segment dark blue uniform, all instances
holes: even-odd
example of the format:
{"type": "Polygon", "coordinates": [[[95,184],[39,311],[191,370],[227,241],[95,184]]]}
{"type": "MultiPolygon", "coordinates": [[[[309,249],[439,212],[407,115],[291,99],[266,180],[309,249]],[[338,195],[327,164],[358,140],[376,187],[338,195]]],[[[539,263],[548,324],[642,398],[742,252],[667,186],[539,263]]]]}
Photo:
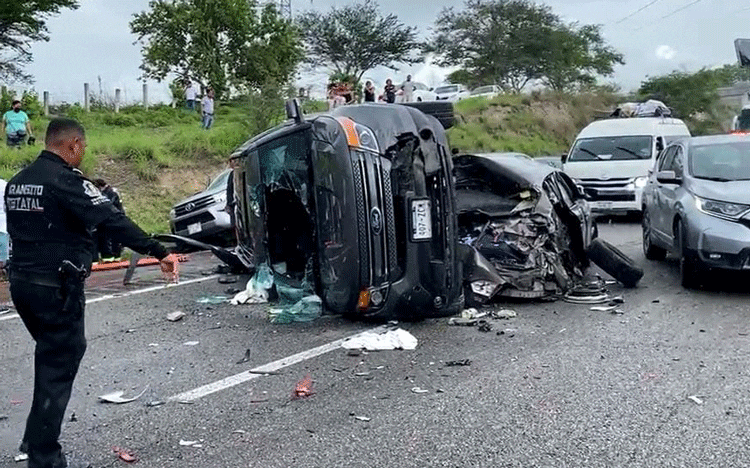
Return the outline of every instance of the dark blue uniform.
{"type": "Polygon", "coordinates": [[[9,181],[5,193],[8,232],[12,241],[13,253],[10,265],[11,296],[21,318],[36,343],[34,395],[23,441],[28,448],[30,468],[66,467],[66,462],[58,442],[62,421],[70,396],[73,382],[85,350],[83,276],[89,273],[96,248],[91,232],[98,227],[106,228],[121,243],[140,253],[163,259],[168,254],[163,246],[149,237],[120,211],[89,180],[54,153],[43,151],[38,158],[9,181]],[[80,268],[82,275],[61,274],[63,264],[80,268]]]}

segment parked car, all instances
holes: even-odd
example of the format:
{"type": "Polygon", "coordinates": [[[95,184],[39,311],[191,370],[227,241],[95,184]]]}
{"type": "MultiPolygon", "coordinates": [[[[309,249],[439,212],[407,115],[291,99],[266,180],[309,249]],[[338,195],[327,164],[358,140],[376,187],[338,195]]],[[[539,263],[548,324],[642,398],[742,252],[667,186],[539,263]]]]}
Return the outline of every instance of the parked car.
{"type": "MultiPolygon", "coordinates": [[[[418,82],[414,82],[415,89],[413,92],[413,101],[417,102],[430,101],[437,101],[437,95],[432,91],[425,84],[418,82]]],[[[396,103],[403,103],[403,93],[399,92],[396,97],[396,103]]]]}
{"type": "MultiPolygon", "coordinates": [[[[304,289],[319,296],[328,310],[354,317],[377,320],[406,319],[455,315],[464,305],[461,270],[457,256],[456,214],[451,155],[443,126],[437,119],[419,110],[438,111],[437,103],[381,104],[351,105],[304,117],[296,100],[287,103],[288,121],[248,140],[232,155],[238,247],[232,252],[211,249],[231,265],[242,264],[248,269],[270,271],[278,294],[304,289]]],[[[453,108],[448,102],[441,107],[453,108]]]]}
{"type": "Polygon", "coordinates": [[[584,187],[591,201],[592,209],[596,214],[617,214],[640,213],[642,205],[641,196],[648,177],[648,170],[653,166],[656,156],[667,144],[676,139],[690,136],[690,132],[682,120],[669,117],[632,117],[630,118],[611,118],[592,122],[579,133],[568,154],[562,158],[564,172],[584,187]]]}
{"type": "Polygon", "coordinates": [[[231,170],[225,170],[216,176],[208,185],[206,189],[176,203],[169,213],[171,233],[194,239],[212,240],[217,239],[233,239],[232,226],[230,216],[225,210],[227,183],[231,170]]]}
{"type": "Polygon", "coordinates": [[[502,93],[502,89],[496,85],[487,85],[478,87],[471,91],[471,97],[483,97],[489,99],[493,98],[497,96],[502,93]]]}
{"type": "Polygon", "coordinates": [[[582,277],[589,263],[586,251],[597,232],[596,224],[582,190],[563,172],[548,165],[540,164],[527,156],[516,153],[461,155],[454,158],[454,172],[456,179],[456,203],[460,241],[470,252],[464,252],[467,292],[467,300],[482,304],[497,297],[526,298],[540,298],[569,291],[582,277]]]}
{"type": "Polygon", "coordinates": [[[690,288],[699,286],[705,279],[709,268],[732,270],[750,270],[750,135],[738,134],[687,138],[671,144],[659,155],[644,191],[643,218],[643,249],[647,259],[662,260],[670,250],[680,258],[680,275],[683,286],[690,288]]]}
{"type": "Polygon", "coordinates": [[[470,97],[470,92],[464,85],[458,84],[449,84],[435,88],[434,92],[435,92],[437,100],[447,100],[452,102],[459,101],[468,97],[470,97]]]}

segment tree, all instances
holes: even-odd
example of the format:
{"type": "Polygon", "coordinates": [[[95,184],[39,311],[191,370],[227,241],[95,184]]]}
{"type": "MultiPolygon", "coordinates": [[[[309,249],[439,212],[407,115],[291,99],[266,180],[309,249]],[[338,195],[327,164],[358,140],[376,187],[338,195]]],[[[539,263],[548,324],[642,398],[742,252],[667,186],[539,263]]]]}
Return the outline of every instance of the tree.
{"type": "Polygon", "coordinates": [[[367,71],[378,66],[384,66],[397,71],[396,63],[418,63],[422,58],[412,53],[421,49],[421,44],[416,41],[416,28],[407,26],[398,21],[397,15],[380,16],[378,4],[371,0],[365,0],[364,3],[350,4],[340,8],[334,7],[326,14],[313,11],[307,12],[300,16],[297,21],[306,45],[309,62],[314,66],[321,65],[330,66],[338,74],[354,76],[358,82],[367,71]]]}
{"type": "Polygon", "coordinates": [[[657,98],[663,101],[674,110],[676,116],[683,118],[690,118],[698,114],[714,114],[719,100],[717,88],[731,84],[733,79],[730,69],[726,68],[716,70],[712,70],[704,68],[694,73],[675,71],[667,75],[649,78],[642,82],[637,95],[642,99],[657,98]]]}
{"type": "Polygon", "coordinates": [[[302,58],[302,49],[296,28],[287,20],[280,17],[273,5],[267,5],[258,16],[256,12],[255,2],[246,0],[150,0],[150,11],[136,14],[130,24],[131,30],[142,45],[143,61],[141,67],[146,77],[160,81],[175,73],[179,78],[196,80],[200,85],[213,87],[218,98],[232,86],[241,91],[259,88],[269,83],[283,84],[290,80],[302,58]]]}
{"type": "Polygon", "coordinates": [[[538,5],[530,0],[466,0],[465,9],[460,11],[450,8],[443,9],[435,23],[435,33],[425,49],[437,55],[439,65],[461,67],[462,74],[457,75],[466,82],[486,84],[497,84],[514,91],[521,91],[530,81],[541,80],[553,89],[564,89],[579,84],[588,84],[596,80],[594,74],[611,75],[614,64],[622,62],[622,56],[604,44],[598,26],[584,26],[579,29],[574,25],[566,25],[545,5],[538,5]]]}
{"type": "Polygon", "coordinates": [[[595,84],[597,75],[606,76],[611,76],[615,65],[624,63],[623,56],[612,48],[606,45],[601,35],[600,26],[596,25],[585,25],[579,28],[574,25],[559,25],[554,29],[548,32],[547,45],[544,49],[539,59],[542,70],[542,82],[549,87],[557,91],[563,91],[582,86],[589,86],[595,84]]]}
{"type": "Polygon", "coordinates": [[[54,15],[66,8],[74,9],[78,8],[78,2],[74,0],[21,0],[7,1],[0,2],[0,80],[32,82],[32,77],[23,71],[24,66],[32,61],[32,55],[30,49],[32,43],[38,41],[48,41],[49,37],[46,20],[49,16],[54,15]]]}

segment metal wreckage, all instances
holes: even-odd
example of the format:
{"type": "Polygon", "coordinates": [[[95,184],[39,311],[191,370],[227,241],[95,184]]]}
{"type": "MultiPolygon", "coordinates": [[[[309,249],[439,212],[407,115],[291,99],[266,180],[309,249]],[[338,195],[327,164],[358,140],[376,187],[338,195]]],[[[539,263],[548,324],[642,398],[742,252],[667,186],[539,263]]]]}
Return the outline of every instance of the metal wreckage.
{"type": "Polygon", "coordinates": [[[244,297],[286,301],[292,311],[306,298],[335,313],[367,320],[414,319],[455,315],[469,302],[481,304],[500,297],[539,298],[568,291],[581,279],[588,264],[587,251],[597,231],[581,189],[562,172],[517,154],[451,156],[445,132],[453,123],[453,106],[447,102],[424,102],[405,105],[369,104],[343,106],[321,114],[303,116],[297,101],[287,102],[287,122],[250,139],[232,154],[237,247],[230,251],[177,236],[160,236],[164,239],[210,249],[230,267],[256,272],[244,297]]]}

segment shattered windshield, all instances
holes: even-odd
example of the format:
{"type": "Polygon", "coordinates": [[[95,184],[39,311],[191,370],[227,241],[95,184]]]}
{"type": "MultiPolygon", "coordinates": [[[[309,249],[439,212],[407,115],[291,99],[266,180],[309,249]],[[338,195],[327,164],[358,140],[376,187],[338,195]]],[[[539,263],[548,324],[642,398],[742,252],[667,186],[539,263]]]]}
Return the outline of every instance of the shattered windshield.
{"type": "Polygon", "coordinates": [[[697,178],[720,181],[750,180],[750,140],[717,144],[691,145],[689,153],[689,162],[691,174],[697,178]]]}
{"type": "Polygon", "coordinates": [[[650,159],[652,154],[652,136],[618,136],[616,137],[602,137],[581,139],[577,140],[570,154],[569,161],[588,161],[611,160],[639,160],[650,159]]]}
{"type": "Polygon", "coordinates": [[[210,184],[205,191],[210,192],[215,191],[226,187],[229,175],[231,171],[227,170],[218,175],[210,184]]]}
{"type": "Polygon", "coordinates": [[[304,203],[307,199],[307,191],[309,176],[309,164],[307,155],[309,151],[307,132],[298,132],[278,139],[257,148],[262,181],[264,185],[271,187],[280,186],[296,193],[304,203]]]}

